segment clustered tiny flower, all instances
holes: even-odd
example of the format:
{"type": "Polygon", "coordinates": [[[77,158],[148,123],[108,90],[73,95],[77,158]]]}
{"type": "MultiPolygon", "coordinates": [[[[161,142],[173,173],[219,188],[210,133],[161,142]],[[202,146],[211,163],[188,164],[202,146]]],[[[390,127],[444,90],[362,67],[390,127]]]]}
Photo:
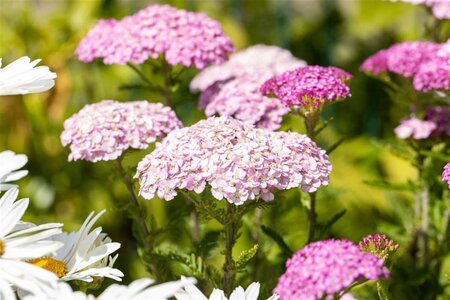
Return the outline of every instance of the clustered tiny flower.
{"type": "Polygon", "coordinates": [[[426,139],[430,137],[432,133],[437,127],[437,126],[434,122],[430,121],[421,120],[417,118],[413,117],[411,118],[406,118],[401,120],[399,125],[394,129],[395,134],[402,139],[406,139],[411,138],[417,140],[426,139]]]}
{"type": "Polygon", "coordinates": [[[273,46],[258,44],[232,54],[228,60],[219,65],[207,67],[194,77],[190,84],[191,91],[203,91],[215,83],[218,82],[247,75],[258,74],[265,77],[269,77],[280,74],[286,71],[305,66],[306,62],[293,56],[291,52],[285,49],[273,46]]]}
{"type": "Polygon", "coordinates": [[[447,183],[450,190],[450,162],[446,164],[443,171],[442,176],[442,181],[447,183]]]}
{"type": "Polygon", "coordinates": [[[433,14],[435,18],[443,20],[448,19],[450,19],[450,1],[446,0],[390,0],[394,2],[398,1],[405,2],[406,2],[414,4],[422,4],[430,8],[431,8],[433,14]]]}
{"type": "Polygon", "coordinates": [[[315,143],[306,136],[292,132],[273,132],[256,128],[229,117],[212,117],[188,127],[172,131],[161,143],[157,143],[154,151],[146,156],[138,165],[136,176],[140,183],[140,194],[146,199],[152,199],[156,194],[160,199],[171,200],[177,195],[177,189],[183,189],[197,193],[202,193],[208,183],[213,197],[219,200],[224,198],[229,202],[238,205],[261,196],[263,200],[269,201],[274,199],[273,191],[301,187],[304,192],[314,192],[322,185],[328,185],[328,176],[331,170],[331,165],[325,151],[317,147],[315,143]]]}
{"type": "Polygon", "coordinates": [[[442,44],[430,42],[418,41],[406,42],[396,44],[388,48],[379,51],[365,60],[359,70],[375,75],[379,75],[385,72],[391,72],[406,77],[412,77],[414,87],[417,91],[426,92],[434,90],[450,90],[450,42],[442,44]]]}
{"type": "Polygon", "coordinates": [[[71,152],[69,156],[69,161],[76,160],[84,160],[92,162],[96,162],[102,160],[114,160],[121,156],[124,151],[130,148],[137,149],[143,149],[147,148],[149,143],[155,142],[157,138],[163,138],[171,131],[182,126],[182,124],[176,116],[173,110],[158,103],[152,103],[144,101],[121,102],[110,100],[104,100],[98,103],[87,105],[79,112],[75,114],[64,122],[64,130],[61,136],[61,141],[64,146],[70,145],[71,152]]]}
{"type": "Polygon", "coordinates": [[[362,251],[370,253],[378,257],[383,260],[386,260],[389,255],[397,250],[400,244],[395,244],[394,241],[387,238],[386,235],[378,233],[374,235],[369,235],[363,238],[363,240],[359,242],[359,246],[362,251]]]}
{"type": "Polygon", "coordinates": [[[132,15],[119,20],[112,19],[100,20],[83,39],[78,46],[75,53],[80,61],[89,62],[97,58],[103,59],[104,64],[123,64],[132,63],[141,64],[150,59],[154,59],[162,55],[167,63],[171,65],[180,64],[187,67],[193,66],[200,70],[211,64],[220,64],[228,58],[228,54],[234,50],[231,40],[223,33],[220,23],[210,18],[205,13],[197,13],[179,9],[166,5],[153,4],[132,15]]]}
{"type": "Polygon", "coordinates": [[[339,100],[347,98],[351,96],[349,87],[344,83],[353,77],[348,73],[336,67],[306,66],[289,71],[274,77],[265,82],[261,88],[261,92],[265,95],[273,95],[279,99],[286,106],[300,107],[306,110],[312,110],[321,108],[325,103],[339,100]]]}
{"type": "Polygon", "coordinates": [[[279,101],[265,96],[258,90],[264,81],[277,74],[306,65],[304,61],[297,59],[287,50],[275,46],[255,45],[232,55],[229,60],[220,65],[208,67],[197,75],[191,82],[190,87],[192,91],[201,91],[199,107],[205,110],[205,114],[209,117],[217,114],[221,116],[232,116],[246,123],[271,130],[277,130],[281,125],[282,117],[290,111],[279,101]]]}
{"type": "Polygon", "coordinates": [[[281,125],[283,116],[289,112],[289,109],[283,106],[281,102],[270,98],[261,94],[259,89],[263,81],[261,76],[257,74],[235,77],[225,81],[220,81],[207,88],[201,95],[199,101],[199,107],[205,109],[205,114],[209,117],[218,114],[221,116],[232,116],[237,119],[260,128],[265,128],[271,130],[277,130],[281,125]]]}
{"type": "Polygon", "coordinates": [[[286,263],[286,272],[280,277],[274,292],[280,296],[280,300],[291,300],[295,299],[308,300],[315,300],[324,299],[331,300],[343,295],[345,291],[355,283],[361,283],[367,280],[376,280],[389,277],[389,272],[384,266],[384,261],[372,254],[361,251],[354,243],[346,240],[337,240],[331,239],[312,243],[295,253],[286,263]]]}
{"type": "Polygon", "coordinates": [[[450,136],[450,107],[446,106],[428,106],[425,112],[425,120],[432,122],[437,126],[430,135],[434,138],[444,138],[450,136]]]}

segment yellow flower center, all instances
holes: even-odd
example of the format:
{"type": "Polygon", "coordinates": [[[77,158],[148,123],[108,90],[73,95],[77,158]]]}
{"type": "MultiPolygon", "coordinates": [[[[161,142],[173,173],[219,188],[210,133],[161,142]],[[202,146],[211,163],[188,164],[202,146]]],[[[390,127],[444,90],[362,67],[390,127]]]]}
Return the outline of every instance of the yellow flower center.
{"type": "Polygon", "coordinates": [[[0,240],[0,258],[4,253],[4,244],[2,240],[0,240]]]}
{"type": "Polygon", "coordinates": [[[66,270],[66,265],[61,261],[48,257],[40,257],[42,258],[32,259],[28,260],[27,262],[36,266],[40,267],[49,271],[52,272],[58,276],[58,278],[61,278],[66,275],[67,271],[66,270]]]}

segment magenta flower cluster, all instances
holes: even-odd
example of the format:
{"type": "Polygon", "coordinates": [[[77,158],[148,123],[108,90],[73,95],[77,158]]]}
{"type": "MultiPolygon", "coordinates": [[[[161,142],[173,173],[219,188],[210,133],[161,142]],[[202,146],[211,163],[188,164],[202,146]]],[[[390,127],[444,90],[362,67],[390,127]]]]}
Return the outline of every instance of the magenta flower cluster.
{"type": "Polygon", "coordinates": [[[162,54],[169,65],[180,64],[187,67],[194,66],[200,70],[211,64],[220,64],[228,58],[228,54],[234,50],[231,40],[223,33],[220,23],[211,19],[203,13],[196,13],[178,9],[167,5],[153,4],[131,16],[126,17],[121,20],[110,19],[106,20],[100,20],[88,33],[79,44],[75,53],[82,62],[90,62],[97,58],[103,59],[104,64],[122,64],[133,63],[140,64],[151,58],[155,59],[162,54]]]}
{"type": "Polygon", "coordinates": [[[406,118],[401,120],[399,125],[394,129],[395,134],[402,139],[406,139],[411,138],[417,140],[426,139],[430,137],[432,133],[437,127],[437,126],[434,122],[422,120],[417,118],[413,117],[411,118],[406,118]]]}
{"type": "Polygon", "coordinates": [[[352,78],[350,74],[336,67],[306,66],[289,71],[274,77],[265,82],[261,88],[261,92],[266,95],[273,95],[279,99],[286,106],[291,106],[300,107],[309,110],[320,108],[325,103],[340,100],[351,96],[349,87],[344,83],[352,78]]]}
{"type": "Polygon", "coordinates": [[[178,119],[173,111],[159,103],[152,103],[145,101],[119,102],[111,100],[104,100],[98,103],[87,105],[77,113],[72,116],[64,122],[64,130],[61,136],[61,141],[64,146],[70,145],[71,152],[69,156],[69,161],[84,160],[92,162],[112,160],[116,159],[121,156],[124,151],[130,148],[137,149],[143,149],[147,148],[149,143],[155,142],[157,138],[163,138],[172,130],[182,127],[182,123],[178,119]]]}
{"type": "Polygon", "coordinates": [[[450,162],[446,164],[443,171],[442,176],[442,181],[447,183],[450,190],[450,162]]]}
{"type": "Polygon", "coordinates": [[[363,238],[363,240],[359,242],[359,246],[361,250],[375,255],[381,259],[386,260],[389,255],[390,254],[398,249],[399,244],[395,244],[393,240],[388,239],[384,234],[378,233],[374,235],[369,235],[363,238]]]}
{"type": "Polygon", "coordinates": [[[433,90],[450,90],[450,57],[449,42],[441,44],[430,42],[414,41],[412,42],[405,42],[396,44],[387,49],[383,49],[366,59],[361,66],[360,70],[376,75],[380,75],[384,72],[390,72],[407,77],[412,77],[414,88],[418,91],[427,92],[433,90]]]}
{"type": "Polygon", "coordinates": [[[306,136],[292,132],[273,132],[251,126],[230,117],[212,117],[188,127],[172,131],[161,143],[157,143],[154,151],[145,157],[138,165],[136,176],[140,183],[140,195],[147,199],[152,199],[156,194],[160,199],[171,200],[177,195],[177,189],[183,189],[201,194],[208,183],[213,197],[219,200],[224,198],[229,202],[238,205],[260,196],[264,200],[269,201],[274,199],[273,191],[301,187],[304,192],[312,192],[322,185],[327,185],[331,166],[325,151],[317,147],[315,143],[306,136]]]}
{"type": "Polygon", "coordinates": [[[444,138],[450,136],[450,107],[446,106],[431,106],[426,108],[425,115],[425,120],[432,122],[436,125],[436,129],[432,131],[431,137],[436,138],[444,138]]]}
{"type": "Polygon", "coordinates": [[[307,65],[304,61],[297,59],[287,50],[275,46],[257,45],[246,49],[231,56],[230,60],[220,65],[208,67],[197,75],[192,81],[190,86],[192,91],[202,91],[199,103],[200,108],[205,109],[205,113],[208,117],[217,114],[223,116],[232,116],[246,123],[271,130],[279,129],[283,116],[290,111],[280,102],[262,95],[259,89],[263,82],[273,76],[288,70],[307,65]]]}
{"type": "Polygon", "coordinates": [[[274,292],[280,296],[280,300],[315,300],[326,299],[328,300],[337,299],[333,296],[341,296],[345,291],[349,287],[356,283],[361,283],[367,280],[377,280],[382,278],[386,278],[390,275],[388,271],[384,266],[384,262],[375,255],[361,251],[358,246],[351,242],[346,240],[337,240],[331,239],[312,243],[295,253],[286,263],[286,272],[280,277],[274,292]]]}

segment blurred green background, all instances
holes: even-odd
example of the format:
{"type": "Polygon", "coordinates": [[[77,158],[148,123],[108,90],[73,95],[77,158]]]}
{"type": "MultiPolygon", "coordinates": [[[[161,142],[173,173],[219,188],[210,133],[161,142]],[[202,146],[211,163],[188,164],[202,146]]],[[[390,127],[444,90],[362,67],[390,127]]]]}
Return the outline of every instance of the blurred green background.
{"type": "MultiPolygon", "coordinates": [[[[394,139],[392,130],[400,118],[408,114],[407,110],[394,108],[381,84],[358,71],[359,66],[365,58],[380,49],[399,41],[423,39],[435,21],[424,7],[402,3],[372,0],[271,0],[228,0],[181,0],[160,2],[195,11],[203,11],[219,21],[238,49],[261,43],[283,47],[310,64],[333,65],[343,68],[354,75],[351,85],[353,98],[332,106],[323,115],[334,118],[334,124],[321,134],[319,144],[325,148],[341,137],[348,137],[347,141],[330,156],[333,164],[330,186],[319,191],[319,220],[324,221],[342,209],[347,209],[346,216],[333,227],[332,236],[357,241],[365,235],[401,222],[394,213],[396,207],[412,202],[412,194],[397,192],[387,192],[365,184],[366,180],[383,180],[400,183],[416,178],[416,173],[409,163],[395,156],[385,143],[394,139]]],[[[117,209],[115,203],[127,196],[126,189],[112,173],[113,163],[67,162],[68,150],[63,148],[59,140],[64,120],[87,104],[106,99],[114,99],[124,101],[137,99],[158,100],[156,95],[117,89],[122,84],[137,82],[138,78],[125,66],[106,66],[98,62],[87,64],[79,62],[73,54],[77,44],[99,18],[119,18],[131,14],[155,1],[131,0],[38,0],[0,0],[0,55],[5,65],[23,55],[43,59],[42,63],[58,74],[55,87],[47,93],[19,96],[0,97],[0,150],[8,149],[28,155],[30,175],[19,182],[21,197],[31,197],[31,206],[26,216],[28,220],[39,223],[52,221],[65,222],[65,230],[75,230],[91,210],[109,209],[99,222],[112,239],[122,243],[118,265],[126,274],[125,283],[146,274],[135,253],[135,246],[125,214],[117,209]]],[[[284,235],[291,249],[299,249],[306,241],[306,213],[300,208],[298,190],[277,194],[277,205],[264,212],[264,223],[284,235]]],[[[185,73],[181,96],[176,99],[176,112],[186,125],[193,124],[205,115],[195,110],[198,96],[189,93],[187,86],[195,71],[185,73]]],[[[156,215],[162,227],[172,208],[182,203],[180,198],[168,203],[156,199],[146,202],[147,209],[156,215]]],[[[275,261],[280,251],[270,240],[266,240],[261,251],[275,261]]],[[[237,246],[236,253],[251,246],[251,232],[245,231],[237,246]]],[[[280,269],[271,274],[263,274],[260,281],[267,282],[266,291],[272,288],[280,269]]],[[[301,128],[299,118],[287,116],[282,129],[301,128]]],[[[180,232],[165,236],[165,240],[180,241],[180,232]]],[[[189,236],[189,228],[180,223],[181,233],[189,236]]],[[[130,161],[144,157],[144,151],[134,154],[130,161]]],[[[243,283],[247,285],[251,278],[243,278],[243,283]]]]}

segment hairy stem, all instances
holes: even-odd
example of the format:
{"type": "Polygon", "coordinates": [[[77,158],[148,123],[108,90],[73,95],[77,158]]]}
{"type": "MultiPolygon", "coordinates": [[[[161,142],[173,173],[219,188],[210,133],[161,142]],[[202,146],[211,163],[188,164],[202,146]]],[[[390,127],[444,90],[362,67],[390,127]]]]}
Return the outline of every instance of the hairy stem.
{"type": "MultiPolygon", "coordinates": [[[[141,207],[137,196],[134,190],[133,185],[133,181],[130,175],[126,171],[123,166],[122,161],[122,157],[117,159],[117,163],[118,171],[122,180],[130,194],[131,201],[134,208],[138,210],[138,214],[131,212],[133,211],[128,210],[128,214],[134,223],[139,229],[139,234],[133,231],[133,235],[137,242],[146,251],[153,248],[153,242],[151,242],[151,235],[150,231],[147,226],[145,209],[141,207]]],[[[157,281],[161,281],[161,276],[157,264],[145,255],[144,260],[150,268],[151,273],[155,275],[157,281]]]]}
{"type": "Polygon", "coordinates": [[[223,224],[224,228],[225,244],[225,252],[224,250],[225,260],[223,266],[223,287],[224,293],[228,296],[230,295],[233,289],[234,281],[236,272],[235,263],[233,258],[232,251],[237,239],[238,227],[238,220],[236,220],[235,213],[236,209],[233,204],[227,203],[227,214],[228,218],[227,222],[223,224]]]}

